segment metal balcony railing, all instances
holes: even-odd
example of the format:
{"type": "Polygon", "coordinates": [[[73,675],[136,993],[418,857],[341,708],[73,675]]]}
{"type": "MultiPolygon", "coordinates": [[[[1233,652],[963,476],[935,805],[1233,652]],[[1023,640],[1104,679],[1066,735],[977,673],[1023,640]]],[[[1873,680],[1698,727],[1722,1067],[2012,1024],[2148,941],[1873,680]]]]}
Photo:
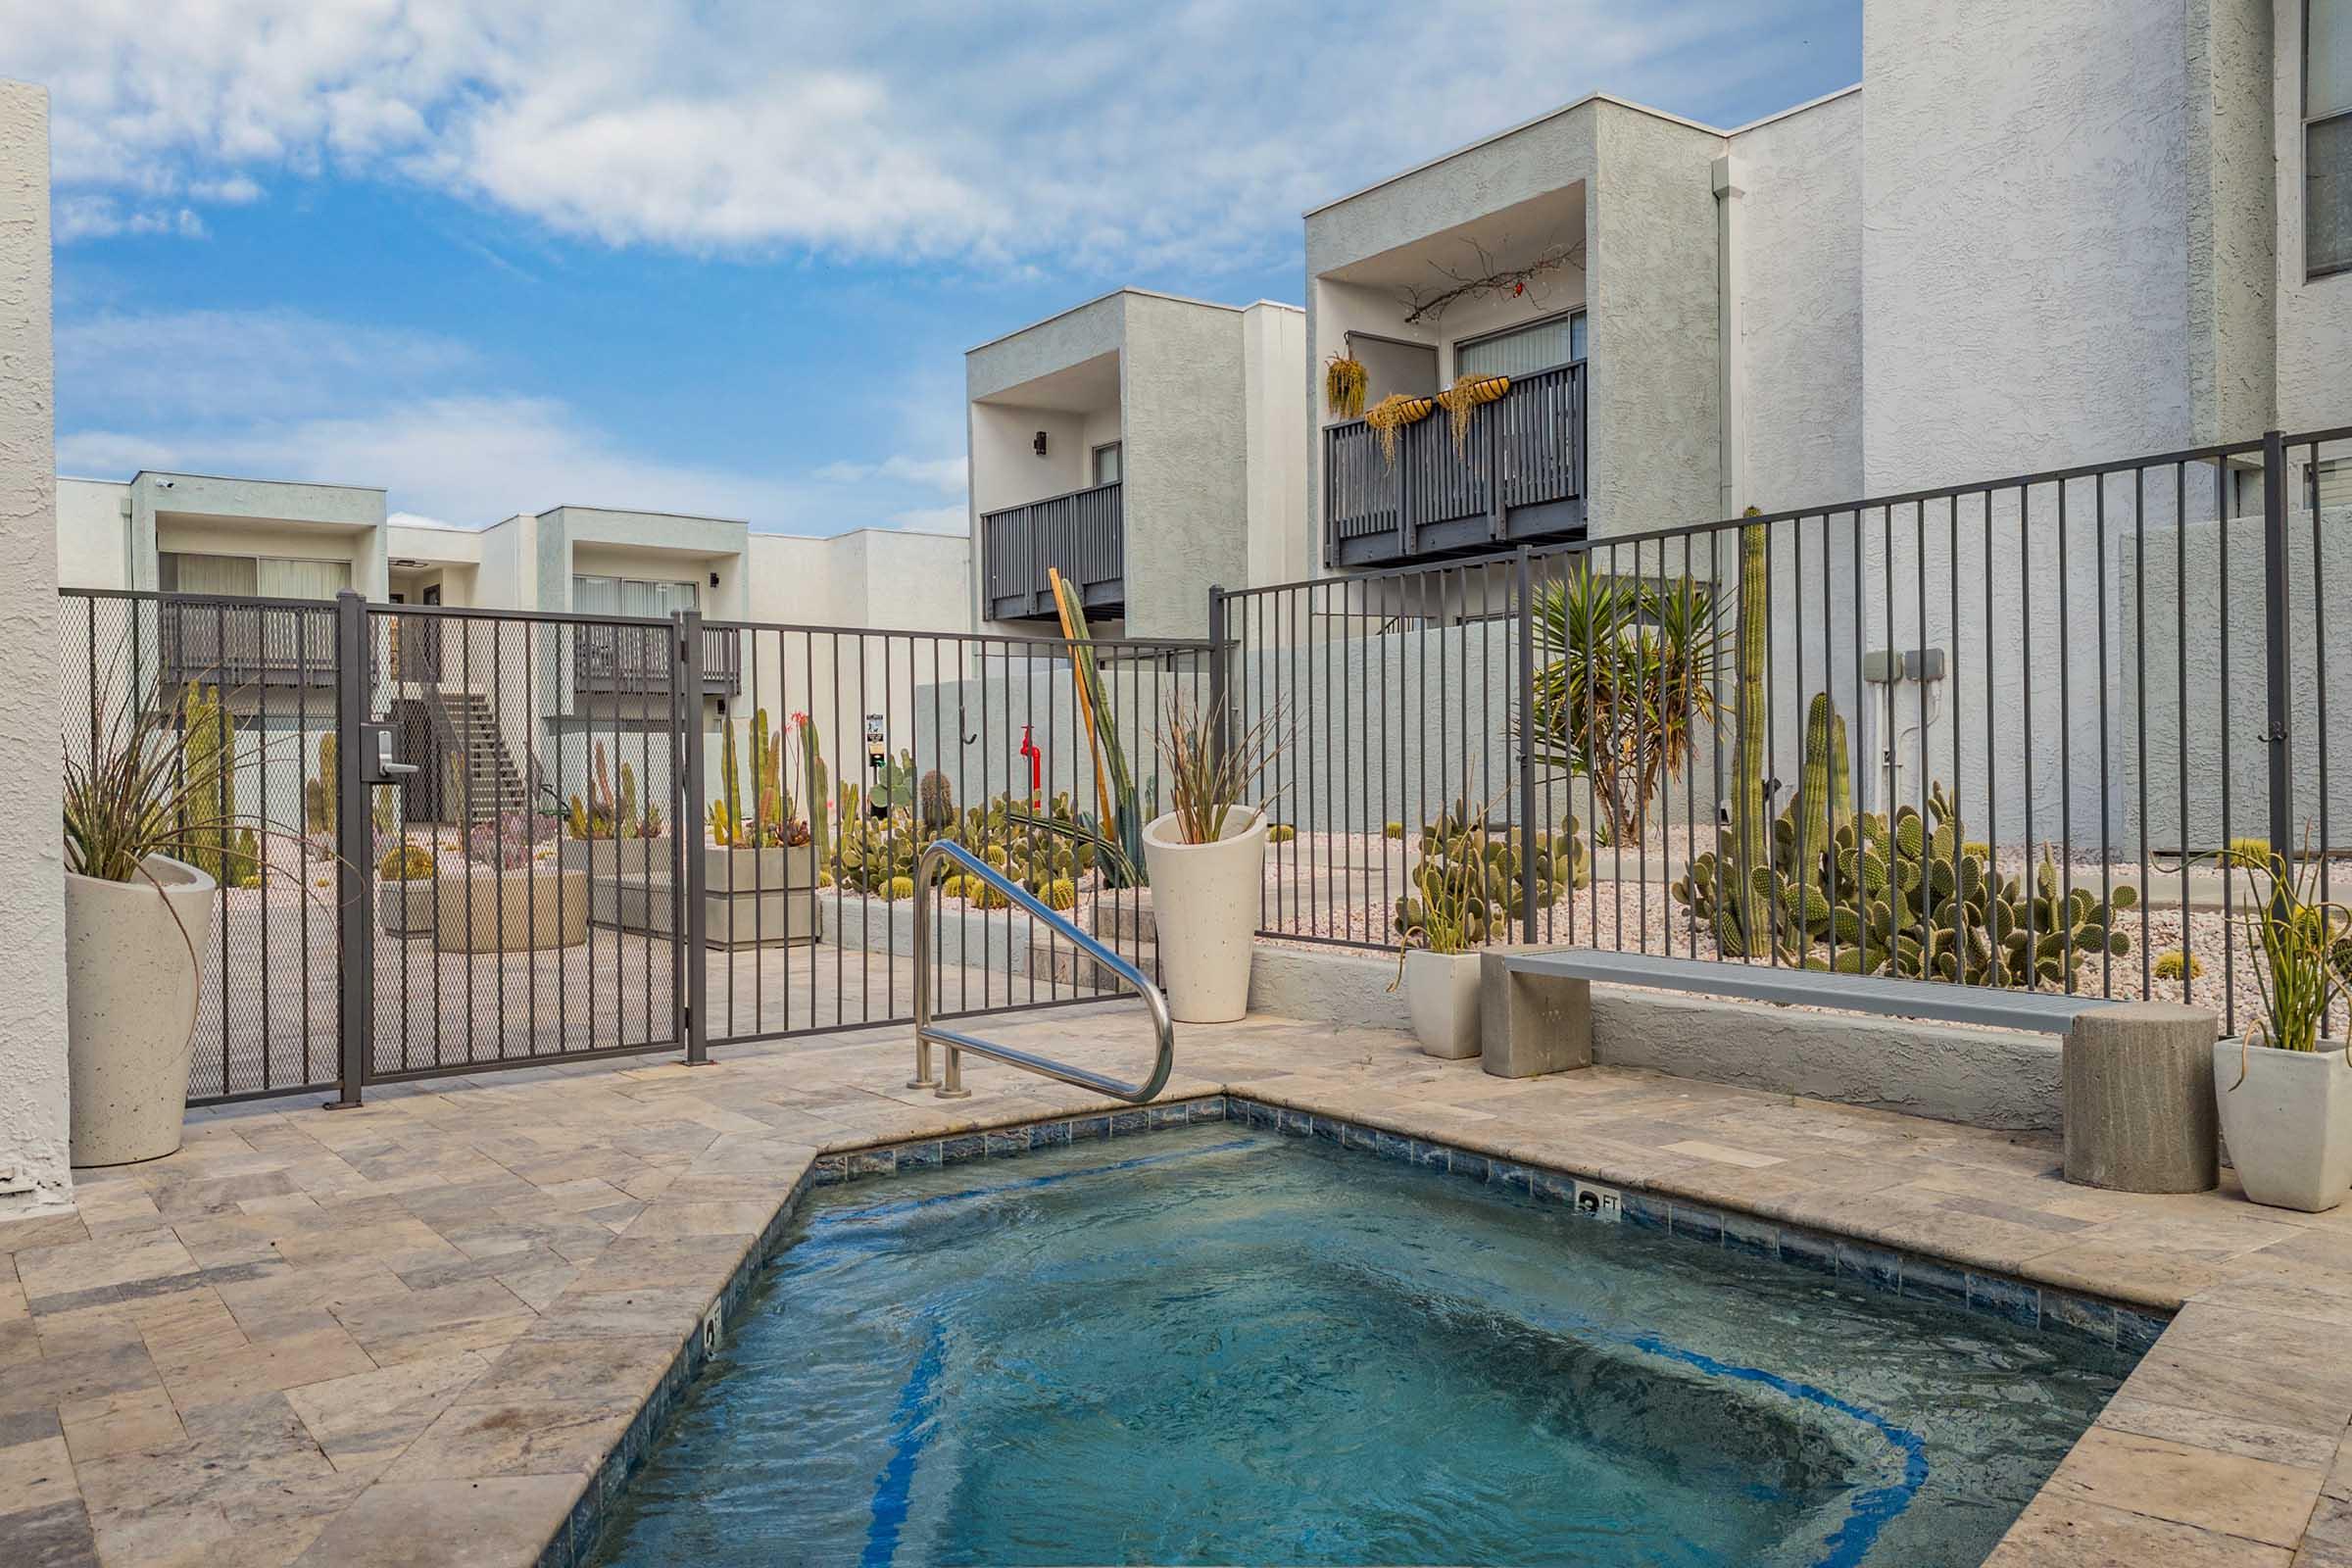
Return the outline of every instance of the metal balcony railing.
{"type": "Polygon", "coordinates": [[[1360,418],[1325,427],[1323,492],[1327,565],[1368,565],[1467,554],[1508,545],[1580,538],[1586,526],[1586,363],[1579,361],[1515,378],[1502,399],[1473,410],[1466,437],[1457,451],[1446,413],[1442,409],[1399,431],[1394,461],[1382,451],[1378,433],[1360,418]]]}
{"type": "Polygon", "coordinates": [[[1124,612],[1124,542],[1122,485],[1114,482],[983,514],[981,520],[987,613],[993,618],[1050,617],[1057,614],[1047,574],[1050,566],[1076,585],[1087,612],[1112,615],[1124,612]]]}

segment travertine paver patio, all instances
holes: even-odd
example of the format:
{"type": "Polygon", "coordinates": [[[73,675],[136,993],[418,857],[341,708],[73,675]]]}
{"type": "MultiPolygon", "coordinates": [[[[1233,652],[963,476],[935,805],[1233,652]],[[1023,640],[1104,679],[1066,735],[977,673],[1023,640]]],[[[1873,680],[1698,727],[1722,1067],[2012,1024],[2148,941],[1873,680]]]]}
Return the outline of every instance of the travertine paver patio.
{"type": "MultiPolygon", "coordinates": [[[[168,1160],[81,1177],[78,1212],[0,1227],[0,1558],[15,1563],[526,1563],[559,1536],[615,1442],[818,1152],[1026,1121],[1101,1103],[1082,1092],[973,1062],[974,1099],[949,1103],[904,1087],[909,1048],[902,1030],[730,1050],[717,1066],[592,1063],[442,1081],[331,1114],[303,1102],[241,1106],[193,1118],[186,1147],[168,1160]]],[[[2186,1306],[1993,1556],[1995,1564],[2352,1565],[2352,1211],[2302,1217],[2253,1207],[2231,1195],[2134,1199],[2063,1185],[2050,1142],[1614,1069],[1513,1082],[1423,1056],[1396,1034],[1257,1017],[1234,1027],[1181,1029],[1171,1099],[1232,1090],[1250,1097],[2154,1307],[2186,1306]]],[[[999,1026],[1004,1038],[1114,1071],[1132,1071],[1147,1050],[1134,1008],[1091,1005],[999,1026]]]]}

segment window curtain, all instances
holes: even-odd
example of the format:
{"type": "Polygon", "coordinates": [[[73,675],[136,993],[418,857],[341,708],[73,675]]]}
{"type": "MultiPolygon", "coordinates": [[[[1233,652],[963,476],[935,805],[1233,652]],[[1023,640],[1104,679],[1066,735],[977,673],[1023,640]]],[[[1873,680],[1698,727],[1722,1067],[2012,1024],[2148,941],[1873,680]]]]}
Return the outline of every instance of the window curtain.
{"type": "Polygon", "coordinates": [[[263,597],[330,600],[351,585],[351,569],[348,562],[263,558],[254,563],[256,590],[263,597]]]}
{"type": "Polygon", "coordinates": [[[247,597],[257,593],[256,562],[251,558],[176,553],[162,554],[160,579],[164,592],[247,597]]]}

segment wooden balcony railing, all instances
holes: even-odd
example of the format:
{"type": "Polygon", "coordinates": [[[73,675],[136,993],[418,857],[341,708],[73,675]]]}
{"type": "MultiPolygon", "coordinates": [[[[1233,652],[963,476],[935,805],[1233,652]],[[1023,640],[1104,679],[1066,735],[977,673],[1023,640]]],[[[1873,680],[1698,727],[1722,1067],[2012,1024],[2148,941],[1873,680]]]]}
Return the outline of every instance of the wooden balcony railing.
{"type": "Polygon", "coordinates": [[[981,518],[986,611],[992,618],[1053,617],[1056,612],[1047,575],[1051,566],[1078,586],[1086,611],[1113,616],[1124,612],[1122,486],[1115,482],[983,514],[981,518]]]}
{"type": "Polygon", "coordinates": [[[1586,365],[1579,361],[1514,379],[1503,398],[1473,411],[1466,439],[1458,453],[1444,409],[1399,431],[1394,462],[1383,455],[1377,432],[1359,418],[1324,428],[1325,561],[1330,566],[1368,565],[1580,537],[1585,527],[1586,429],[1586,365]]]}

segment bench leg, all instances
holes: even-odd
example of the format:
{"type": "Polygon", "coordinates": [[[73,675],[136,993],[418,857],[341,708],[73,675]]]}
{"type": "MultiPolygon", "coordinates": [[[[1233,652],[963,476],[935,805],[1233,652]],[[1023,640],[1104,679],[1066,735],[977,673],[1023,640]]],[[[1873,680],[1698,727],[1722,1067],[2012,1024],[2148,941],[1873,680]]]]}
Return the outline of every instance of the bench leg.
{"type": "Polygon", "coordinates": [[[1481,959],[1481,1001],[1482,1065],[1487,1073],[1511,1079],[1588,1067],[1592,1063],[1590,981],[1512,971],[1505,954],[1488,953],[1481,959]]]}
{"type": "Polygon", "coordinates": [[[2218,1120],[2212,1056],[2218,1022],[2210,1011],[2166,1004],[2140,1003],[2096,1009],[2080,1015],[2063,1046],[2063,1102],[2064,1175],[2069,1182],[2122,1191],[2154,1194],[2202,1192],[2217,1186],[2218,1120]]]}

